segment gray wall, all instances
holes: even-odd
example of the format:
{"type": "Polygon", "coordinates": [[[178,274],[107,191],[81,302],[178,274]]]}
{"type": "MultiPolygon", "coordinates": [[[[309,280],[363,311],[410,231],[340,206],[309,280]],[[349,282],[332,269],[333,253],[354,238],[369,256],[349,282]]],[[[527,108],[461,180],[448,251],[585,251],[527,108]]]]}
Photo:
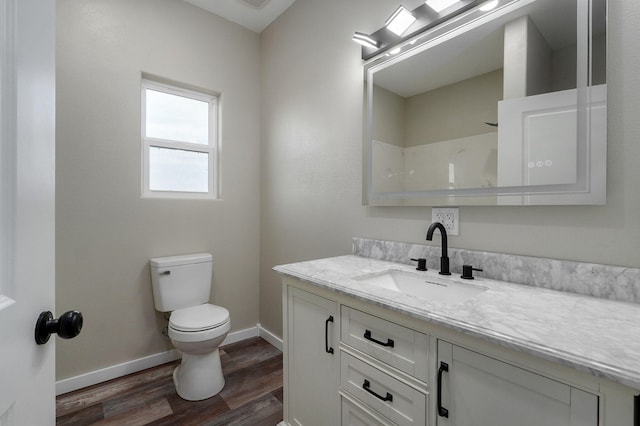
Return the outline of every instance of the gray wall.
{"type": "Polygon", "coordinates": [[[79,308],[85,315],[85,326],[79,338],[57,344],[57,379],[61,379],[168,350],[170,346],[160,332],[166,321],[154,309],[148,264],[151,257],[207,251],[214,255],[213,301],[230,309],[233,331],[253,326],[258,322],[259,196],[259,35],[178,0],[57,0],[57,193],[56,198],[57,312],[79,308]],[[140,80],[142,71],[221,93],[222,201],[141,199],[140,80]]]}
{"type": "Polygon", "coordinates": [[[497,128],[488,126],[484,122],[494,123],[498,121],[498,102],[503,99],[503,70],[499,69],[417,95],[405,99],[405,146],[414,146],[489,133],[497,133],[497,128]]]}
{"type": "Polygon", "coordinates": [[[374,101],[372,135],[375,140],[403,147],[416,146],[492,132],[498,133],[496,129],[488,126],[483,122],[497,122],[497,102],[502,100],[503,86],[503,70],[500,69],[426,92],[405,98],[376,85],[373,86],[373,97],[374,101]]]}
{"type": "MultiPolygon", "coordinates": [[[[292,7],[261,35],[262,89],[261,283],[260,300],[262,324],[275,332],[281,331],[281,298],[280,277],[270,270],[276,264],[350,253],[352,236],[422,243],[431,217],[431,208],[389,207],[361,207],[362,133],[362,65],[359,46],[349,40],[355,30],[370,33],[379,28],[398,3],[383,0],[297,0],[292,7]]],[[[609,0],[609,60],[607,73],[609,88],[608,202],[606,206],[460,207],[460,236],[450,238],[449,243],[454,247],[637,267],[640,262],[640,192],[637,188],[640,177],[640,169],[636,164],[640,156],[640,121],[636,118],[640,107],[640,53],[637,48],[640,37],[640,2],[633,0],[609,0]]]]}
{"type": "MultiPolygon", "coordinates": [[[[281,279],[270,269],[277,264],[350,253],[352,236],[422,243],[432,213],[429,208],[361,206],[363,68],[358,45],[350,41],[353,31],[374,32],[398,5],[387,0],[299,0],[260,36],[177,0],[57,0],[57,142],[56,249],[57,313],[72,308],[85,312],[85,328],[79,338],[57,344],[58,380],[167,350],[171,347],[159,332],[165,321],[154,310],[148,268],[149,257],[201,251],[214,254],[213,301],[230,309],[234,331],[253,326],[258,322],[277,334],[281,333],[281,279]],[[140,75],[143,71],[222,93],[222,201],[146,200],[140,199],[140,75]]],[[[640,155],[640,77],[639,73],[640,3],[633,0],[610,0],[609,103],[608,205],[588,207],[461,207],[460,236],[449,239],[453,247],[633,266],[640,262],[640,200],[638,159],[640,155]]]]}
{"type": "Polygon", "coordinates": [[[403,147],[405,146],[405,98],[374,84],[373,89],[373,99],[375,99],[375,106],[372,111],[373,118],[372,129],[372,136],[374,140],[403,147]]]}

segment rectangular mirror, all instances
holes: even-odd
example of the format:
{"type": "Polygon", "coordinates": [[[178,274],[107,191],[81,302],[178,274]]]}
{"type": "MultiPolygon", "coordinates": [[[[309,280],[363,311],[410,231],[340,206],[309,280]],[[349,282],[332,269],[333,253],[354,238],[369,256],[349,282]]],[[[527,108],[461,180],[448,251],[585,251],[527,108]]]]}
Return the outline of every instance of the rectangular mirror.
{"type": "Polygon", "coordinates": [[[606,198],[606,0],[502,0],[494,10],[481,11],[482,2],[463,13],[407,41],[396,55],[381,55],[365,64],[366,89],[364,143],[364,203],[370,205],[533,205],[605,204],[606,198]]]}

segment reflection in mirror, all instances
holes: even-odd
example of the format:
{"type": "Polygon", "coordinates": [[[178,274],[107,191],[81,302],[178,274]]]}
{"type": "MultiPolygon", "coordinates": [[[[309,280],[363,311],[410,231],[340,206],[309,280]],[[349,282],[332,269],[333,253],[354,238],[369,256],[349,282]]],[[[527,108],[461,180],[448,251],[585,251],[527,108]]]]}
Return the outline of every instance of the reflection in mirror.
{"type": "Polygon", "coordinates": [[[604,202],[604,165],[606,150],[606,0],[511,0],[484,16],[475,8],[451,24],[445,23],[424,35],[421,41],[397,57],[379,59],[367,66],[368,100],[366,138],[368,203],[377,205],[500,204],[591,204],[604,202]],[[602,193],[591,194],[596,189],[602,193]]]}

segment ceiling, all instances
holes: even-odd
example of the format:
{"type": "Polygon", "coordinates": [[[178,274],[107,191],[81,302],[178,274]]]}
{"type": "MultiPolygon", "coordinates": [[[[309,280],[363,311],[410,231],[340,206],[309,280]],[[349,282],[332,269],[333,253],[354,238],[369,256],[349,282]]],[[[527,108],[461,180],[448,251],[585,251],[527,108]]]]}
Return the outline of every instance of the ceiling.
{"type": "Polygon", "coordinates": [[[281,14],[293,4],[295,0],[182,0],[189,3],[220,16],[226,19],[239,24],[259,34],[281,14]]]}

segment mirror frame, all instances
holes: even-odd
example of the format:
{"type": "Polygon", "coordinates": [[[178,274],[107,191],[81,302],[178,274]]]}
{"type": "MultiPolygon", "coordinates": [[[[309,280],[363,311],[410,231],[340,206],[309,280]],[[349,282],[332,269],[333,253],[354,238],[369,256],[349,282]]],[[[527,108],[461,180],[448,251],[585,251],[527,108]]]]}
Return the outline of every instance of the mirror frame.
{"type": "MultiPolygon", "coordinates": [[[[373,84],[375,73],[383,70],[413,56],[426,51],[470,30],[512,13],[539,0],[504,0],[499,7],[489,12],[482,12],[475,7],[412,38],[402,45],[403,51],[393,56],[382,54],[366,62],[364,68],[365,94],[364,98],[363,189],[363,205],[376,206],[441,206],[518,205],[606,205],[606,123],[593,123],[591,119],[593,88],[589,83],[591,64],[590,50],[592,31],[591,13],[593,0],[577,0],[577,77],[577,182],[573,184],[558,184],[531,186],[517,186],[482,188],[467,188],[398,192],[374,192],[373,187],[372,153],[373,133],[373,84]]],[[[604,106],[606,115],[606,82],[600,96],[604,96],[604,106]]]]}

